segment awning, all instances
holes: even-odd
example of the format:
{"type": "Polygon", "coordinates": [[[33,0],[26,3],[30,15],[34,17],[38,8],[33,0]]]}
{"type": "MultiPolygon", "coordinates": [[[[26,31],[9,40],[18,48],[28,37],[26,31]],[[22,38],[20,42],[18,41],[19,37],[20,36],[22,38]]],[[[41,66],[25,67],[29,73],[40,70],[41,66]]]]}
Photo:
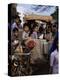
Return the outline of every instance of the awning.
{"type": "Polygon", "coordinates": [[[34,15],[25,15],[24,18],[26,20],[39,20],[48,22],[53,20],[52,16],[46,16],[34,15]]]}

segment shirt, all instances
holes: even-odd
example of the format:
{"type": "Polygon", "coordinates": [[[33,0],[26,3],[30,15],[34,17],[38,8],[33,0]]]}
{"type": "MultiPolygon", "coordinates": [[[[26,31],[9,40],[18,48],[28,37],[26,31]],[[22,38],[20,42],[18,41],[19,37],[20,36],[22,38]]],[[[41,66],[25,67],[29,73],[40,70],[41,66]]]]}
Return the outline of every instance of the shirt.
{"type": "Polygon", "coordinates": [[[29,32],[26,32],[24,30],[22,36],[23,40],[26,40],[28,38],[29,34],[29,32]]]}
{"type": "Polygon", "coordinates": [[[56,40],[58,40],[59,33],[57,31],[56,34],[51,47],[49,51],[49,55],[50,54],[56,49],[56,40]]]}
{"type": "Polygon", "coordinates": [[[16,23],[14,22],[11,27],[12,31],[13,29],[18,27],[16,23]]]}
{"type": "Polygon", "coordinates": [[[58,72],[58,52],[56,48],[54,51],[54,52],[51,53],[50,60],[50,66],[53,67],[53,71],[52,72],[53,74],[57,74],[58,72]]]}
{"type": "Polygon", "coordinates": [[[31,36],[33,39],[37,39],[38,38],[37,33],[38,32],[33,32],[31,35],[31,36]]]}
{"type": "Polygon", "coordinates": [[[22,28],[21,24],[20,24],[17,26],[16,22],[14,22],[11,27],[12,30],[15,28],[23,29],[22,28]]]}

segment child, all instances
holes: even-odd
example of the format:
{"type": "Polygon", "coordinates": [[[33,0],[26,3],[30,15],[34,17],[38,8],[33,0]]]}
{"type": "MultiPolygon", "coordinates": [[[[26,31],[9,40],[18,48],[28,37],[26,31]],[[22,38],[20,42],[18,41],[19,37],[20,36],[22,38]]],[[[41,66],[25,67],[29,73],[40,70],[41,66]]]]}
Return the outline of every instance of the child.
{"type": "Polygon", "coordinates": [[[51,26],[47,26],[49,27],[46,29],[45,39],[48,41],[52,41],[53,38],[52,37],[51,26]]]}
{"type": "Polygon", "coordinates": [[[39,29],[37,25],[34,25],[34,27],[31,34],[32,39],[38,39],[38,31],[39,29]]]}
{"type": "Polygon", "coordinates": [[[11,35],[12,36],[12,40],[14,40],[19,38],[19,32],[18,28],[14,28],[11,35]]]}
{"type": "Polygon", "coordinates": [[[11,34],[11,44],[12,50],[16,48],[18,46],[19,42],[19,30],[16,28],[14,28],[11,34]]]}
{"type": "Polygon", "coordinates": [[[40,26],[38,34],[39,39],[43,39],[44,35],[44,30],[43,26],[40,26]]]}
{"type": "Polygon", "coordinates": [[[27,23],[26,22],[23,26],[23,32],[22,36],[23,40],[27,40],[29,37],[29,27],[27,23]]]}
{"type": "Polygon", "coordinates": [[[13,23],[11,27],[11,30],[15,29],[13,28],[18,28],[19,30],[21,23],[21,21],[19,16],[17,14],[15,17],[15,21],[13,23]]]}
{"type": "Polygon", "coordinates": [[[29,35],[30,31],[29,33],[29,27],[27,23],[25,23],[23,27],[23,31],[24,29],[23,33],[22,38],[23,36],[23,40],[22,44],[24,48],[25,47],[24,53],[25,51],[26,53],[30,51],[35,45],[35,43],[31,38],[29,35]]]}

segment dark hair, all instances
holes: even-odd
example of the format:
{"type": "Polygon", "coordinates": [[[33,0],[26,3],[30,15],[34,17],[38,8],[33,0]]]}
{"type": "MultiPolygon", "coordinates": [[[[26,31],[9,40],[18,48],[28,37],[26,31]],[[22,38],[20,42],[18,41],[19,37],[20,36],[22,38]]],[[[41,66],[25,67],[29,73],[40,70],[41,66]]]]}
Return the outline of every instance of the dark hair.
{"type": "Polygon", "coordinates": [[[20,24],[21,22],[21,20],[19,19],[20,24]]]}
{"type": "Polygon", "coordinates": [[[23,30],[26,26],[30,26],[26,23],[23,24],[23,30]]]}
{"type": "Polygon", "coordinates": [[[17,15],[16,14],[15,19],[19,18],[19,19],[21,18],[17,15]]]}
{"type": "Polygon", "coordinates": [[[41,33],[43,33],[44,30],[42,26],[40,26],[39,31],[41,33]]]}
{"type": "Polygon", "coordinates": [[[48,25],[46,29],[46,33],[49,33],[49,28],[51,33],[52,32],[52,28],[51,25],[48,25]]]}
{"type": "Polygon", "coordinates": [[[31,35],[32,34],[34,30],[38,25],[36,22],[31,29],[29,35],[30,37],[31,35]]]}
{"type": "Polygon", "coordinates": [[[55,36],[55,37],[54,41],[56,48],[58,48],[57,43],[58,45],[58,31],[55,36]]]}
{"type": "Polygon", "coordinates": [[[14,32],[18,31],[18,28],[14,28],[13,31],[14,32]]]}
{"type": "Polygon", "coordinates": [[[56,27],[56,24],[53,24],[53,27],[56,27]]]}

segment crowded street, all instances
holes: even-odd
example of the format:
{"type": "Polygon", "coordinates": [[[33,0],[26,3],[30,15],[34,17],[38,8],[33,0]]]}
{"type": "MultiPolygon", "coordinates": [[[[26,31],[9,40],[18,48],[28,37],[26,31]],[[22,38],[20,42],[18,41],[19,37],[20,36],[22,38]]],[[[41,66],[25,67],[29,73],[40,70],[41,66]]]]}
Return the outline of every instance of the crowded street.
{"type": "MultiPolygon", "coordinates": [[[[58,57],[59,50],[58,47],[58,22],[57,18],[54,17],[55,14],[58,9],[58,7],[56,6],[46,6],[36,5],[20,4],[22,5],[14,4],[10,4],[9,3],[8,8],[10,12],[8,12],[8,74],[11,76],[20,76],[37,75],[54,74],[58,74],[58,62],[59,64],[58,57]],[[39,13],[37,10],[39,9],[41,9],[39,13]],[[45,10],[46,11],[45,15],[43,10],[45,10]],[[47,12],[48,9],[48,12],[50,9],[51,13],[47,12]],[[10,18],[11,15],[11,20],[10,18]],[[31,10],[30,8],[31,6],[31,10]]],[[[57,14],[56,16],[58,16],[57,14]]]]}

